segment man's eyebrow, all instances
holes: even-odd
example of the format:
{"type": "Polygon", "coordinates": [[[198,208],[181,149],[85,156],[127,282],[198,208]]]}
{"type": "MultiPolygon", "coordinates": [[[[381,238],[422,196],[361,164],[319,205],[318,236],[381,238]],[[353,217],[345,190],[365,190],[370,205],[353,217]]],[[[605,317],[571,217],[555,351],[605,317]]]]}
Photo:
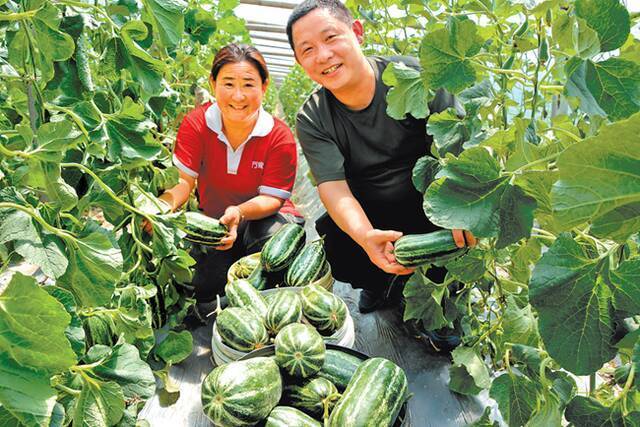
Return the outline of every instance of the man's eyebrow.
{"type": "MultiPolygon", "coordinates": [[[[335,31],[335,29],[333,25],[331,25],[327,27],[320,31],[320,34],[326,34],[324,33],[335,31]]],[[[299,47],[304,47],[305,45],[310,44],[310,42],[306,40],[304,40],[296,45],[299,47]]]]}

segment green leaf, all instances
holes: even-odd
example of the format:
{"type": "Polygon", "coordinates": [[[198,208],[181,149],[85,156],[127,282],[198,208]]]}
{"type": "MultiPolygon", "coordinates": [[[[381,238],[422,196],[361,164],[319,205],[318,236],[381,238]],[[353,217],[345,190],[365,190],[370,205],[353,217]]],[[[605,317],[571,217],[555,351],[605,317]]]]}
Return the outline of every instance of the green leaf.
{"type": "Polygon", "coordinates": [[[117,114],[107,115],[108,119],[106,126],[106,131],[110,138],[109,153],[110,159],[115,162],[120,160],[124,163],[128,163],[132,166],[136,166],[136,161],[150,161],[156,159],[161,151],[161,145],[152,139],[149,130],[156,125],[144,115],[144,107],[127,97],[125,98],[121,109],[117,114]]]}
{"type": "Polygon", "coordinates": [[[632,316],[640,313],[640,258],[632,258],[620,263],[617,269],[609,272],[609,281],[613,287],[613,291],[614,305],[616,309],[627,313],[624,317],[632,316]]]}
{"type": "Polygon", "coordinates": [[[480,147],[475,147],[464,151],[456,158],[450,155],[447,158],[446,166],[441,169],[435,178],[447,177],[463,181],[468,181],[471,183],[488,183],[496,180],[500,178],[500,166],[497,161],[493,158],[487,149],[480,147]]]}
{"type": "MultiPolygon", "coordinates": [[[[39,371],[21,365],[9,357],[7,353],[0,352],[0,405],[24,425],[48,426],[57,398],[55,390],[50,385],[50,375],[45,371],[39,371]]],[[[4,426],[10,425],[4,423],[0,414],[0,424],[4,426]]]]}
{"type": "Polygon", "coordinates": [[[608,238],[621,244],[627,241],[631,235],[640,230],[640,202],[619,207],[611,211],[607,214],[593,221],[589,232],[596,237],[603,238],[608,238]]]}
{"type": "Polygon", "coordinates": [[[575,7],[576,15],[586,21],[588,25],[598,33],[602,52],[610,51],[618,48],[624,44],[630,32],[630,20],[629,13],[624,5],[618,0],[576,0],[575,7]]]}
{"type": "Polygon", "coordinates": [[[85,352],[85,332],[82,325],[82,321],[76,312],[77,305],[72,293],[62,288],[55,286],[47,286],[43,289],[59,301],[64,307],[68,314],[72,317],[69,325],[65,331],[65,335],[69,341],[75,353],[81,358],[85,352]]]}
{"type": "Polygon", "coordinates": [[[155,347],[155,354],[167,363],[172,364],[180,363],[188,357],[193,352],[193,337],[189,331],[184,331],[177,333],[173,331],[169,331],[167,337],[159,344],[155,347]]]}
{"type": "Polygon", "coordinates": [[[53,278],[57,278],[64,274],[69,264],[64,252],[64,245],[60,238],[42,230],[40,225],[36,223],[28,213],[11,209],[1,209],[0,214],[0,243],[14,242],[14,250],[28,262],[41,268],[44,274],[53,278]]]}
{"type": "Polygon", "coordinates": [[[158,274],[158,283],[167,283],[171,279],[175,280],[177,283],[186,284],[190,284],[193,276],[193,270],[191,267],[195,266],[195,261],[189,254],[189,253],[182,249],[178,249],[177,254],[173,256],[163,259],[160,266],[160,270],[158,274]]]}
{"type": "Polygon", "coordinates": [[[126,400],[131,401],[136,401],[148,399],[152,397],[155,391],[155,379],[152,371],[148,364],[140,358],[139,350],[132,345],[125,343],[119,343],[112,348],[106,346],[100,345],[93,346],[86,355],[86,362],[89,364],[101,361],[99,365],[92,369],[92,372],[104,381],[114,381],[122,388],[122,392],[126,400]]]}
{"type": "Polygon", "coordinates": [[[592,397],[576,396],[569,403],[565,411],[565,418],[576,425],[587,427],[615,427],[628,425],[624,421],[620,411],[603,405],[592,397]]]}
{"type": "Polygon", "coordinates": [[[588,59],[600,53],[600,42],[597,33],[587,25],[586,20],[562,13],[553,21],[553,38],[559,44],[560,48],[570,56],[577,56],[583,59],[588,59]]]}
{"type": "Polygon", "coordinates": [[[566,90],[567,94],[578,98],[584,111],[589,114],[607,116],[613,121],[626,118],[640,110],[640,64],[619,58],[610,58],[601,62],[595,62],[573,58],[565,65],[565,71],[567,75],[566,90]]]}
{"type": "Polygon", "coordinates": [[[503,343],[521,344],[533,347],[538,347],[539,339],[537,322],[529,304],[520,309],[512,295],[507,298],[507,307],[503,315],[503,332],[502,339],[503,343]]]}
{"type": "Polygon", "coordinates": [[[484,257],[484,251],[477,249],[472,249],[464,255],[448,262],[446,266],[448,272],[454,276],[458,280],[464,283],[470,283],[478,280],[482,278],[486,271],[486,263],[484,257]]]}
{"type": "Polygon", "coordinates": [[[425,330],[435,330],[446,326],[448,322],[444,315],[442,304],[443,295],[446,287],[435,283],[425,276],[422,269],[418,269],[407,282],[404,288],[403,293],[406,302],[403,320],[405,322],[413,319],[421,321],[423,323],[425,330]]]}
{"type": "Polygon", "coordinates": [[[0,406],[0,425],[7,427],[21,427],[24,425],[5,408],[2,406],[0,406]]]}
{"type": "Polygon", "coordinates": [[[53,208],[63,211],[68,211],[72,209],[77,205],[78,199],[75,189],[65,182],[61,175],[61,170],[59,164],[51,162],[44,162],[34,159],[27,160],[27,169],[22,184],[36,188],[44,192],[48,200],[53,208]]]}
{"type": "Polygon", "coordinates": [[[142,0],[143,5],[152,18],[155,31],[157,32],[162,45],[169,48],[175,48],[179,43],[182,37],[184,30],[184,13],[187,7],[187,2],[180,0],[142,0]]]}
{"type": "Polygon", "coordinates": [[[390,88],[387,94],[387,114],[391,117],[397,120],[405,120],[406,114],[410,114],[415,118],[426,118],[429,114],[429,109],[428,102],[429,96],[428,89],[424,84],[419,71],[407,66],[403,63],[395,63],[391,62],[386,68],[382,75],[383,82],[390,88]]]}
{"type": "Polygon", "coordinates": [[[81,133],[73,128],[69,121],[61,121],[57,122],[51,122],[43,124],[37,131],[35,141],[35,146],[27,153],[39,160],[49,162],[61,162],[67,150],[77,145],[80,141],[81,133]]]}
{"type": "MultiPolygon", "coordinates": [[[[557,162],[560,178],[554,185],[552,191],[553,208],[557,221],[565,230],[589,221],[596,220],[608,221],[610,212],[622,207],[640,202],[640,141],[637,137],[640,131],[640,113],[629,118],[603,127],[598,135],[584,140],[566,149],[560,156],[557,162]]],[[[615,211],[614,218],[619,214],[615,211]]]]}
{"type": "Polygon", "coordinates": [[[615,355],[615,351],[612,347],[613,332],[613,323],[611,303],[611,290],[597,278],[597,268],[598,260],[588,258],[581,247],[568,235],[562,233],[535,266],[529,287],[529,295],[532,306],[539,312],[539,330],[548,353],[565,369],[577,375],[588,375],[594,372],[615,355]],[[571,348],[572,352],[567,352],[566,348],[571,348]]]}
{"type": "Polygon", "coordinates": [[[414,186],[420,193],[424,193],[433,180],[434,180],[437,173],[440,168],[439,162],[434,158],[428,155],[418,159],[412,171],[412,181],[414,186]]]}
{"type": "Polygon", "coordinates": [[[491,421],[490,415],[491,413],[491,407],[486,407],[482,415],[477,419],[473,422],[467,425],[466,427],[499,427],[499,423],[496,421],[491,421]]]}
{"type": "Polygon", "coordinates": [[[560,426],[562,425],[563,417],[563,411],[557,398],[552,395],[548,394],[545,397],[545,401],[540,403],[540,408],[533,413],[527,425],[529,427],[537,427],[560,426]]]}
{"type": "Polygon", "coordinates": [[[208,43],[209,39],[215,32],[217,27],[215,17],[209,12],[199,8],[195,9],[190,9],[185,16],[185,24],[186,32],[190,35],[192,39],[199,42],[200,44],[205,45],[208,43]]]}
{"type": "Polygon", "coordinates": [[[69,256],[69,266],[66,273],[59,279],[58,284],[70,290],[77,299],[80,306],[89,307],[104,306],[108,304],[122,272],[122,254],[116,243],[101,232],[95,231],[86,236],[76,240],[74,245],[68,246],[69,256]]]}
{"type": "Polygon", "coordinates": [[[458,366],[463,366],[472,377],[476,386],[483,389],[488,389],[492,384],[488,369],[475,349],[469,347],[459,346],[452,351],[453,365],[458,366]]]}
{"type": "Polygon", "coordinates": [[[497,249],[503,248],[524,238],[530,237],[533,224],[534,215],[537,205],[536,200],[528,195],[518,186],[510,185],[504,189],[500,203],[500,218],[498,239],[495,245],[497,249]]]}
{"type": "Polygon", "coordinates": [[[526,377],[512,374],[504,374],[493,380],[490,391],[490,397],[496,401],[503,417],[509,426],[518,427],[526,424],[531,417],[536,406],[537,398],[537,391],[533,382],[526,377]]]}
{"type": "Polygon", "coordinates": [[[23,275],[19,273],[15,273],[7,287],[0,296],[0,354],[4,353],[20,364],[35,369],[56,373],[63,371],[75,364],[76,358],[68,340],[65,336],[65,331],[70,321],[70,316],[58,301],[37,285],[34,279],[23,275]]]}
{"type": "Polygon", "coordinates": [[[135,42],[147,39],[148,31],[144,23],[140,21],[128,21],[121,29],[121,39],[113,38],[107,43],[106,64],[106,71],[115,76],[119,76],[121,68],[126,68],[135,80],[140,83],[144,91],[149,95],[158,95],[162,90],[163,73],[166,67],[162,62],[154,58],[135,42]]]}
{"type": "Polygon", "coordinates": [[[455,94],[475,83],[476,73],[471,60],[480,50],[483,40],[477,35],[477,25],[469,19],[451,18],[446,28],[436,30],[425,35],[420,46],[420,61],[423,71],[423,76],[428,86],[434,89],[444,88],[455,94]]]}
{"type": "Polygon", "coordinates": [[[459,394],[470,396],[474,396],[480,393],[483,389],[477,386],[474,381],[473,377],[469,374],[464,366],[456,366],[452,365],[449,369],[449,388],[450,390],[459,394]]]}
{"type": "Polygon", "coordinates": [[[433,141],[437,151],[440,156],[444,156],[447,152],[459,156],[463,149],[463,144],[471,138],[471,133],[472,129],[467,128],[467,124],[464,119],[457,116],[455,109],[450,108],[442,112],[430,115],[427,124],[427,133],[433,136],[433,141]]]}
{"type": "Polygon", "coordinates": [[[81,393],[76,401],[73,417],[73,426],[100,427],[111,426],[117,423],[123,416],[125,405],[123,392],[120,386],[116,382],[85,381],[81,393]]]}

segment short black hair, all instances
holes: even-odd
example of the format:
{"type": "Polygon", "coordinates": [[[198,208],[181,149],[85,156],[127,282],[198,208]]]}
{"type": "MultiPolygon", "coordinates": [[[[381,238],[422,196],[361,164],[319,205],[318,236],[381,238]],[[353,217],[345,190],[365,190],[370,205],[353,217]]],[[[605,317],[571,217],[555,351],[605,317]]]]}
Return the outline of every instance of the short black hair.
{"type": "Polygon", "coordinates": [[[288,19],[286,27],[286,32],[290,46],[295,52],[292,36],[292,28],[293,24],[306,15],[316,9],[327,9],[331,15],[349,25],[353,22],[353,16],[346,6],[338,0],[305,0],[295,7],[288,19]]]}

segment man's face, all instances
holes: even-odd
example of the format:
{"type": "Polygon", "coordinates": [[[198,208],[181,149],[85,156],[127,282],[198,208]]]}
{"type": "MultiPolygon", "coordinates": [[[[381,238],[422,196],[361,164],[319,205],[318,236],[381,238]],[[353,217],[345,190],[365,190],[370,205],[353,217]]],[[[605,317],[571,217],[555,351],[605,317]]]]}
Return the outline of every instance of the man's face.
{"type": "Polygon", "coordinates": [[[356,66],[360,64],[359,59],[362,54],[359,45],[362,41],[362,25],[356,20],[351,26],[333,16],[327,9],[318,8],[296,21],[292,28],[292,37],[296,59],[311,79],[331,91],[344,89],[358,80],[356,66]]]}

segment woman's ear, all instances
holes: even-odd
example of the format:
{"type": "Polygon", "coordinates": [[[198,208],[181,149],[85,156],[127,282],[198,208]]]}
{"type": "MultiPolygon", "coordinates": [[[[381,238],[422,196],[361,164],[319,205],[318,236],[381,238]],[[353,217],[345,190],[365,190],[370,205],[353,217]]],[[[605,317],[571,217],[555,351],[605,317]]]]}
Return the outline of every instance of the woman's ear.
{"type": "Polygon", "coordinates": [[[209,75],[208,81],[209,83],[209,87],[212,95],[215,96],[215,80],[214,80],[212,75],[209,75]]]}
{"type": "Polygon", "coordinates": [[[265,95],[267,90],[270,83],[270,82],[269,78],[262,83],[262,94],[265,95]]]}

